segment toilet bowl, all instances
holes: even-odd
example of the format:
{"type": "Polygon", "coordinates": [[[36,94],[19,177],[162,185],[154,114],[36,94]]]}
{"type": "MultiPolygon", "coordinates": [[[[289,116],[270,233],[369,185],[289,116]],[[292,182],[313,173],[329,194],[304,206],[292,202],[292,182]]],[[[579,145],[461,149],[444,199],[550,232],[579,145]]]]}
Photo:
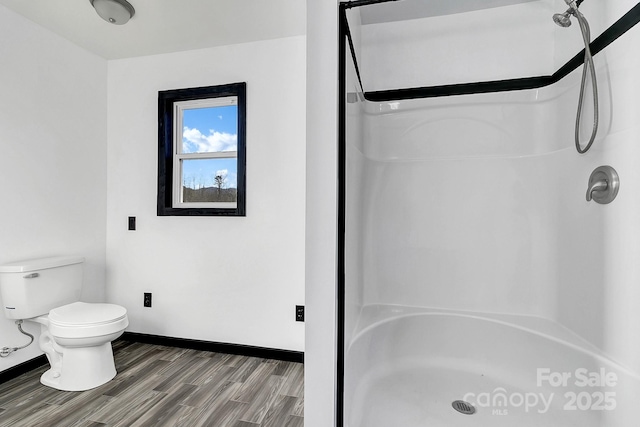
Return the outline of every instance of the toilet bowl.
{"type": "Polygon", "coordinates": [[[39,343],[51,366],[41,377],[41,384],[65,391],[82,391],[97,387],[111,380],[116,374],[111,342],[122,334],[129,323],[126,308],[117,305],[100,303],[87,303],[79,301],[82,279],[82,257],[53,257],[21,261],[0,266],[0,295],[5,316],[10,319],[19,319],[39,324],[41,328],[39,343]]]}
{"type": "Polygon", "coordinates": [[[52,309],[49,314],[26,320],[41,324],[40,348],[44,351],[51,366],[41,377],[42,384],[61,390],[70,391],[79,391],[91,389],[106,383],[115,377],[116,373],[111,344],[112,341],[120,336],[128,325],[126,309],[118,305],[76,302],[52,309]]]}

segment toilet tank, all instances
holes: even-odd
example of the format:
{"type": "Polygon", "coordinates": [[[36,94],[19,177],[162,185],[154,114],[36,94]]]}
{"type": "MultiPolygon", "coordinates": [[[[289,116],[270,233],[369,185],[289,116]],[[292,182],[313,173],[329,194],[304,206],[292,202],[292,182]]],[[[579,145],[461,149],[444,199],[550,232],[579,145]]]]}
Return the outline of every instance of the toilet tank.
{"type": "Polygon", "coordinates": [[[0,266],[0,300],[6,317],[10,319],[27,319],[47,314],[51,309],[74,302],[79,301],[82,283],[82,264],[85,258],[68,256],[69,257],[52,257],[20,261],[0,266]]]}

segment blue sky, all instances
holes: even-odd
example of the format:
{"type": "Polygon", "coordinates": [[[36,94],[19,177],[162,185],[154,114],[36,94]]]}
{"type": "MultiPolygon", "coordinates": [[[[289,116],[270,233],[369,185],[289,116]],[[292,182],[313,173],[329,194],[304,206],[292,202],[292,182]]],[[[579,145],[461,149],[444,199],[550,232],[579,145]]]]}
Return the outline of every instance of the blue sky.
{"type": "MultiPolygon", "coordinates": [[[[237,151],[237,106],[214,107],[183,110],[183,153],[215,152],[224,151],[237,151]]],[[[219,175],[225,176],[225,188],[237,188],[237,158],[226,159],[183,160],[183,184],[192,188],[209,187],[214,186],[214,176],[219,175]]]]}

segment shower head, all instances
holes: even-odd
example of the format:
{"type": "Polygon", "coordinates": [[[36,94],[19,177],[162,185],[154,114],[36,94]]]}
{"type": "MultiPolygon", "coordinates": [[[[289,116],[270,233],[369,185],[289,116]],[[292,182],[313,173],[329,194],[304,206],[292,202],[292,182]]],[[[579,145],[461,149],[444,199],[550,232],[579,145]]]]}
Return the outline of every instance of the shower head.
{"type": "Polygon", "coordinates": [[[553,15],[553,21],[558,25],[562,27],[569,27],[571,24],[571,20],[570,18],[573,13],[573,11],[570,7],[566,12],[562,13],[557,13],[553,15]]]}

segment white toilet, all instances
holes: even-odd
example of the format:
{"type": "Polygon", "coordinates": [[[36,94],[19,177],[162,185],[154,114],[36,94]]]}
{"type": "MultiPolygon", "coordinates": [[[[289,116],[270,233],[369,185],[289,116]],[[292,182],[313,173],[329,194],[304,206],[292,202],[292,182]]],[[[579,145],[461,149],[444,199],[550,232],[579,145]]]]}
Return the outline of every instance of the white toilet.
{"type": "Polygon", "coordinates": [[[52,388],[67,391],[82,391],[97,387],[111,380],[116,374],[111,342],[122,334],[128,325],[127,310],[119,305],[79,302],[82,280],[82,257],[53,257],[16,262],[0,266],[0,297],[6,318],[25,320],[41,324],[40,347],[45,353],[51,366],[41,377],[41,383],[52,388]]]}

